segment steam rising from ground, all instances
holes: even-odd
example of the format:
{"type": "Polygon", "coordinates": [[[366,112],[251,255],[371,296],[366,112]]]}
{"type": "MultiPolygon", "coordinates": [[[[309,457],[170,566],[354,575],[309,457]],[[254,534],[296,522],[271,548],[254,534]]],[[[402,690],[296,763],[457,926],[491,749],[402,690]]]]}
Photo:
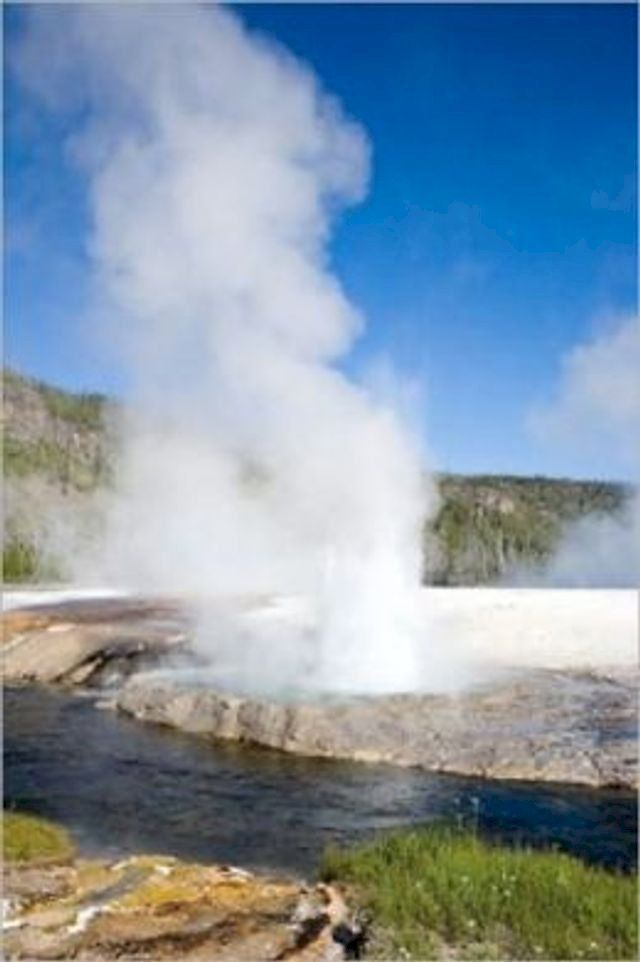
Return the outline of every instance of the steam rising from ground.
{"type": "Polygon", "coordinates": [[[29,9],[29,26],[19,59],[23,76],[49,104],[76,119],[70,150],[87,177],[93,230],[90,248],[98,306],[133,378],[137,412],[128,429],[118,495],[110,511],[106,552],[96,573],[140,589],[186,593],[198,600],[200,646],[216,653],[216,665],[231,682],[372,690],[412,689],[423,679],[437,686],[440,667],[422,664],[424,614],[419,611],[420,531],[428,501],[417,443],[397,413],[342,375],[335,363],[348,352],[363,323],[331,270],[326,247],[334,212],[362,197],[367,185],[368,147],[365,135],[319,87],[312,74],[281,49],[247,33],[236,16],[217,7],[99,6],[29,9]],[[228,608],[201,599],[237,595],[272,596],[284,593],[306,599],[287,630],[282,618],[229,622],[228,608]]]}
{"type": "MultiPolygon", "coordinates": [[[[547,407],[534,412],[533,425],[538,434],[574,447],[596,448],[602,452],[610,451],[614,460],[624,459],[636,482],[640,479],[640,450],[638,429],[640,424],[640,319],[637,315],[619,318],[608,330],[586,343],[577,345],[565,356],[556,398],[547,407]]],[[[587,517],[568,527],[553,558],[540,576],[529,571],[520,572],[516,582],[559,586],[634,587],[640,586],[640,491],[637,487],[617,515],[587,517]]]]}
{"type": "Polygon", "coordinates": [[[569,526],[543,576],[542,584],[564,587],[626,588],[640,585],[640,498],[636,494],[618,516],[603,516],[587,517],[569,526]]]}

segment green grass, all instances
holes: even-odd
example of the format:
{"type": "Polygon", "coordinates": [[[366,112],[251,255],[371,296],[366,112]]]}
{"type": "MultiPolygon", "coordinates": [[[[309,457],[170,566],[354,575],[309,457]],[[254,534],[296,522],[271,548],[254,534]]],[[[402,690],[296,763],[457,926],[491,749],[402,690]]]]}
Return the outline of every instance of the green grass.
{"type": "Polygon", "coordinates": [[[74,855],[74,847],[70,837],[64,829],[50,822],[35,816],[3,811],[3,857],[6,862],[17,863],[51,861],[66,861],[74,855]]]}
{"type": "Polygon", "coordinates": [[[567,854],[492,846],[468,832],[441,826],[383,837],[353,850],[331,848],[325,853],[321,867],[322,879],[341,882],[372,921],[369,957],[428,959],[635,959],[637,955],[637,877],[624,876],[589,866],[567,854]]]}

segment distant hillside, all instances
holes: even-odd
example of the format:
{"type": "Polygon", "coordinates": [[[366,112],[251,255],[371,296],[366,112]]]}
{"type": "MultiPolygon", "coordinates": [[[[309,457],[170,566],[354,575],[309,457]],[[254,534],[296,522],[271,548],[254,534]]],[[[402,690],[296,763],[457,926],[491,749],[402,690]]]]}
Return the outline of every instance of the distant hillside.
{"type": "Polygon", "coordinates": [[[444,585],[470,585],[495,581],[508,570],[519,565],[541,566],[552,554],[566,525],[588,515],[614,514],[622,509],[632,490],[625,485],[598,481],[577,481],[536,477],[442,475],[439,479],[441,506],[434,523],[426,526],[425,582],[444,585]]]}
{"type": "MultiPolygon", "coordinates": [[[[100,394],[72,394],[4,369],[3,439],[5,490],[4,571],[6,580],[24,580],[51,577],[60,574],[54,549],[56,525],[62,532],[64,518],[74,517],[90,537],[100,515],[100,494],[109,486],[116,461],[118,407],[100,394]]],[[[493,582],[515,564],[540,565],[550,556],[565,525],[588,514],[613,514],[621,509],[630,490],[621,484],[502,476],[439,476],[440,508],[435,521],[425,525],[425,582],[443,585],[467,585],[493,582]]]]}
{"type": "Polygon", "coordinates": [[[5,368],[2,375],[3,406],[2,410],[4,498],[3,567],[6,580],[47,579],[61,575],[54,548],[58,528],[62,538],[65,520],[72,517],[89,532],[98,515],[99,493],[109,484],[113,469],[116,445],[116,405],[101,395],[92,393],[73,394],[23,376],[5,368]]]}
{"type": "Polygon", "coordinates": [[[103,395],[91,393],[74,394],[22,376],[6,368],[3,372],[3,448],[5,477],[25,477],[36,474],[60,485],[61,489],[91,490],[107,481],[110,474],[113,449],[113,415],[115,408],[103,395]]]}

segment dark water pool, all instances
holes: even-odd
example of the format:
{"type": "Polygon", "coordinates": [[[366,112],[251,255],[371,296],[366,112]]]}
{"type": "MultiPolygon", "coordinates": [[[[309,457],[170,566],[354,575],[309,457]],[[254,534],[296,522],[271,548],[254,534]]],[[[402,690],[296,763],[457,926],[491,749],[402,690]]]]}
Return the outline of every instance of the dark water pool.
{"type": "Polygon", "coordinates": [[[476,820],[481,833],[535,845],[555,844],[588,860],[628,869],[635,867],[637,830],[636,798],[628,793],[481,781],[378,766],[301,759],[272,752],[204,741],[147,725],[96,708],[90,700],[36,688],[4,691],[5,805],[54,818],[69,827],[85,852],[108,854],[150,850],[200,860],[222,861],[310,874],[327,842],[355,841],[382,829],[420,824],[445,816],[476,820]]]}

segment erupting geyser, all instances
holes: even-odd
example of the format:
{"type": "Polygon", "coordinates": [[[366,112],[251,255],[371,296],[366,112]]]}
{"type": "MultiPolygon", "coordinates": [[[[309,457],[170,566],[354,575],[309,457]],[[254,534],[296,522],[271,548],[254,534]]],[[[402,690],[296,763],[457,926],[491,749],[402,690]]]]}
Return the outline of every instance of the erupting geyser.
{"type": "Polygon", "coordinates": [[[216,7],[90,6],[39,10],[31,16],[21,52],[23,77],[58,111],[87,118],[82,135],[73,137],[72,151],[87,180],[93,230],[89,253],[94,267],[97,315],[108,318],[108,333],[129,368],[136,414],[127,426],[119,488],[110,509],[100,574],[131,587],[193,596],[199,620],[198,641],[223,677],[251,684],[373,691],[414,689],[423,679],[439,684],[419,627],[420,531],[430,498],[418,443],[396,410],[344,375],[337,363],[348,353],[363,324],[330,268],[327,243],[335,210],[364,196],[369,150],[365,135],[319,87],[313,75],[283,50],[247,32],[234,14],[216,7]],[[220,598],[273,597],[293,597],[288,615],[234,616],[220,598]]]}

